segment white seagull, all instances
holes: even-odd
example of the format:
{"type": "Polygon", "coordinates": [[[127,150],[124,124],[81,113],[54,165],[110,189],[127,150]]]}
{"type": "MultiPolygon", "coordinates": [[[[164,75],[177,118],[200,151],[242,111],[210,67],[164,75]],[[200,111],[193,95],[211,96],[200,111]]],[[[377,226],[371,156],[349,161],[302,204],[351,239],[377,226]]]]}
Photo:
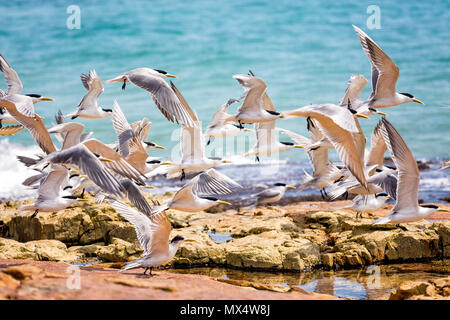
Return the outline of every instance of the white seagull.
{"type": "Polygon", "coordinates": [[[101,79],[97,74],[95,70],[90,70],[89,75],[83,74],[81,76],[81,80],[84,86],[88,91],[81,101],[77,106],[77,110],[65,116],[67,117],[71,117],[72,120],[78,117],[82,118],[93,119],[106,118],[112,115],[112,109],[105,109],[98,106],[98,98],[104,90],[101,79]]]}
{"type": "Polygon", "coordinates": [[[193,126],[194,124],[189,114],[185,109],[173,91],[169,86],[164,79],[168,77],[176,78],[177,77],[162,70],[146,68],[137,68],[122,74],[112,79],[106,81],[106,83],[119,82],[123,82],[122,89],[125,89],[126,82],[130,82],[139,87],[149,92],[153,100],[158,108],[169,121],[179,123],[186,126],[193,126]]]}
{"type": "Polygon", "coordinates": [[[389,151],[398,171],[397,197],[395,205],[387,216],[378,219],[373,222],[377,225],[389,223],[398,224],[404,222],[409,222],[418,221],[426,218],[437,211],[450,212],[446,209],[441,209],[437,206],[433,205],[418,205],[418,196],[420,177],[419,170],[415,159],[404,140],[399,133],[387,119],[382,117],[380,129],[389,151]]]}
{"type": "Polygon", "coordinates": [[[171,224],[165,212],[161,212],[150,216],[145,215],[121,202],[114,199],[108,201],[116,211],[123,217],[134,225],[137,237],[141,245],[144,250],[143,257],[127,263],[121,270],[122,271],[138,268],[144,268],[144,275],[150,268],[150,276],[153,268],[167,263],[172,260],[176,253],[180,244],[184,241],[195,241],[193,240],[186,240],[180,236],[175,236],[169,243],[169,239],[172,228],[171,224]]]}
{"type": "Polygon", "coordinates": [[[400,93],[396,92],[396,84],[400,73],[398,68],[394,62],[389,57],[369,36],[360,29],[354,25],[353,26],[361,43],[363,49],[369,58],[372,68],[372,92],[368,99],[362,103],[372,108],[384,108],[410,102],[423,103],[408,93],[400,93]]]}

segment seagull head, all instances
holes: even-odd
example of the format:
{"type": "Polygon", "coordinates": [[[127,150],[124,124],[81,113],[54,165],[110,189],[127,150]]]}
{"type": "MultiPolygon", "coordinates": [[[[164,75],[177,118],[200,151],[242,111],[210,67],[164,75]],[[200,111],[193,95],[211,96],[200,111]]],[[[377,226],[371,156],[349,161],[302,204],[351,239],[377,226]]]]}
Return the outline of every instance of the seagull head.
{"type": "Polygon", "coordinates": [[[41,96],[43,95],[35,94],[26,94],[26,96],[30,97],[32,100],[33,104],[38,103],[36,102],[47,101],[54,101],[54,99],[46,97],[41,96]]]}
{"type": "Polygon", "coordinates": [[[177,76],[170,74],[163,70],[157,69],[150,69],[153,71],[154,75],[159,77],[162,78],[166,78],[168,77],[173,78],[177,78],[177,76]]]}
{"type": "Polygon", "coordinates": [[[402,100],[404,100],[404,103],[410,102],[414,102],[419,103],[423,105],[425,104],[421,101],[415,98],[414,97],[412,94],[406,93],[400,93],[402,100]]]}

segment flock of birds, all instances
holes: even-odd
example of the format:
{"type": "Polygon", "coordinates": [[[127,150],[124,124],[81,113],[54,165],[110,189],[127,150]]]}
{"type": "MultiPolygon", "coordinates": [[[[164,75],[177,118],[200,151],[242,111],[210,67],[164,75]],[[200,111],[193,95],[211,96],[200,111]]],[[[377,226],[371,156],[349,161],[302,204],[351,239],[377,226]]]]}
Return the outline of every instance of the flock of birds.
{"type": "MultiPolygon", "coordinates": [[[[363,49],[369,58],[372,68],[372,92],[366,100],[360,100],[360,94],[368,81],[362,75],[351,75],[344,98],[337,104],[314,104],[278,113],[266,92],[267,84],[251,72],[233,76],[245,90],[240,99],[231,99],[218,109],[211,122],[203,133],[197,115],[173,83],[168,84],[164,78],[176,77],[160,69],[139,68],[121,74],[105,83],[120,82],[124,90],[128,81],[148,92],[159,110],[170,121],[181,125],[182,159],[178,164],[149,157],[147,152],[155,148],[165,148],[147,140],[151,122],[145,118],[130,125],[116,100],[112,110],[99,107],[97,100],[104,89],[100,78],[94,70],[80,76],[87,92],[75,111],[65,116],[60,112],[55,116],[57,124],[48,129],[34,109],[35,102],[53,100],[34,94],[22,95],[22,84],[17,74],[0,54],[0,69],[8,86],[8,91],[0,93],[0,123],[20,123],[0,128],[0,135],[11,135],[26,127],[44,153],[33,158],[18,156],[19,161],[39,172],[24,181],[24,185],[37,189],[38,196],[33,204],[21,206],[18,214],[34,211],[32,218],[40,211],[52,212],[64,209],[78,201],[83,201],[86,188],[94,194],[98,202],[106,201],[121,215],[135,226],[137,236],[144,250],[143,257],[127,263],[123,270],[142,267],[146,270],[166,263],[172,259],[182,241],[194,241],[177,236],[170,240],[171,225],[165,212],[168,208],[182,211],[195,212],[207,209],[218,204],[231,204],[216,198],[243,188],[235,181],[213,168],[229,161],[219,158],[207,158],[204,147],[213,139],[227,137],[251,130],[242,125],[253,123],[257,144],[244,155],[259,157],[298,148],[305,148],[313,167],[313,174],[307,174],[299,188],[319,188],[323,196],[335,199],[344,194],[354,194],[353,204],[349,206],[359,214],[377,210],[391,197],[396,202],[389,214],[374,221],[375,224],[411,222],[423,219],[440,209],[435,205],[418,205],[419,172],[415,159],[399,132],[379,109],[410,102],[422,103],[410,94],[396,92],[396,84],[400,71],[395,64],[368,35],[354,25],[363,49]],[[199,173],[191,179],[165,204],[147,202],[142,192],[148,178],[154,176],[156,172],[164,172],[168,178],[179,177],[184,181],[187,173],[199,173]],[[117,142],[109,145],[91,137],[92,132],[84,133],[84,125],[77,122],[66,122],[67,117],[94,119],[112,117],[113,127],[117,136],[117,142]],[[275,126],[278,119],[290,119],[305,116],[310,138],[275,126]],[[372,133],[370,151],[366,151],[366,139],[357,120],[378,114],[383,116],[372,133]],[[328,157],[329,149],[335,149],[342,163],[332,163],[328,157]],[[388,148],[395,167],[384,166],[384,154],[388,148]],[[244,99],[234,115],[227,113],[229,106],[244,99]],[[294,143],[282,142],[277,140],[277,132],[287,135],[294,143]],[[61,145],[58,150],[49,134],[54,135],[61,145]],[[122,198],[128,198],[133,207],[124,203],[122,198]]],[[[295,187],[279,182],[255,195],[258,205],[275,202],[281,199],[287,189],[295,187]]]]}

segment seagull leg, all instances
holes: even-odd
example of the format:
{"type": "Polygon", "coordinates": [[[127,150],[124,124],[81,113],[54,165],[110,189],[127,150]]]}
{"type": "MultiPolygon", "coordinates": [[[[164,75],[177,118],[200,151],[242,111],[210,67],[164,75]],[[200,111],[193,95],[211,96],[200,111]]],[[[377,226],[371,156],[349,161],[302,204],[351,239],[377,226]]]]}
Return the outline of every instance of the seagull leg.
{"type": "Polygon", "coordinates": [[[403,231],[407,231],[407,228],[399,224],[396,224],[396,228],[397,227],[403,230],[403,231]]]}
{"type": "Polygon", "coordinates": [[[0,128],[2,128],[2,120],[0,118],[0,128]]]}
{"type": "Polygon", "coordinates": [[[239,129],[241,130],[244,129],[244,128],[240,120],[238,121],[239,125],[239,129]]]}
{"type": "Polygon", "coordinates": [[[347,190],[344,194],[345,196],[345,200],[349,200],[348,199],[349,194],[347,190]]]}
{"type": "Polygon", "coordinates": [[[150,271],[149,275],[152,276],[154,275],[152,273],[153,267],[150,267],[150,271]]]}
{"type": "Polygon", "coordinates": [[[144,271],[144,275],[146,275],[146,273],[149,268],[147,267],[145,267],[144,271]]]}
{"type": "Polygon", "coordinates": [[[32,214],[30,218],[32,218],[36,217],[37,213],[38,213],[39,209],[36,209],[34,213],[32,214]]]}
{"type": "Polygon", "coordinates": [[[184,169],[182,171],[181,179],[179,180],[183,181],[186,177],[184,169]]]}
{"type": "Polygon", "coordinates": [[[261,163],[260,162],[259,156],[256,156],[255,158],[255,162],[261,163]]]}
{"type": "Polygon", "coordinates": [[[124,81],[122,86],[122,90],[125,90],[126,85],[126,81],[124,81]]]}
{"type": "Polygon", "coordinates": [[[209,138],[207,142],[207,146],[208,145],[212,142],[211,138],[209,138]]]}
{"type": "Polygon", "coordinates": [[[323,193],[322,188],[318,189],[320,190],[320,193],[323,200],[324,198],[324,197],[323,193]]]}
{"type": "Polygon", "coordinates": [[[80,196],[81,199],[84,199],[85,189],[84,187],[80,196]]]}

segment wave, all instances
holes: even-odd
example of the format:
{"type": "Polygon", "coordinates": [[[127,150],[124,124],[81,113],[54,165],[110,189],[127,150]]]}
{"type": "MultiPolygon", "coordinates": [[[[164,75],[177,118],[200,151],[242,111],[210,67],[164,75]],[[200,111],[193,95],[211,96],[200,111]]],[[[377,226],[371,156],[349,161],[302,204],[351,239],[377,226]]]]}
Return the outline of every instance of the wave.
{"type": "Polygon", "coordinates": [[[38,146],[23,146],[19,144],[10,143],[8,138],[0,139],[0,201],[17,200],[22,200],[36,196],[36,190],[31,189],[22,185],[22,182],[31,175],[36,174],[36,171],[28,168],[16,159],[17,155],[30,156],[41,152],[38,146]]]}

